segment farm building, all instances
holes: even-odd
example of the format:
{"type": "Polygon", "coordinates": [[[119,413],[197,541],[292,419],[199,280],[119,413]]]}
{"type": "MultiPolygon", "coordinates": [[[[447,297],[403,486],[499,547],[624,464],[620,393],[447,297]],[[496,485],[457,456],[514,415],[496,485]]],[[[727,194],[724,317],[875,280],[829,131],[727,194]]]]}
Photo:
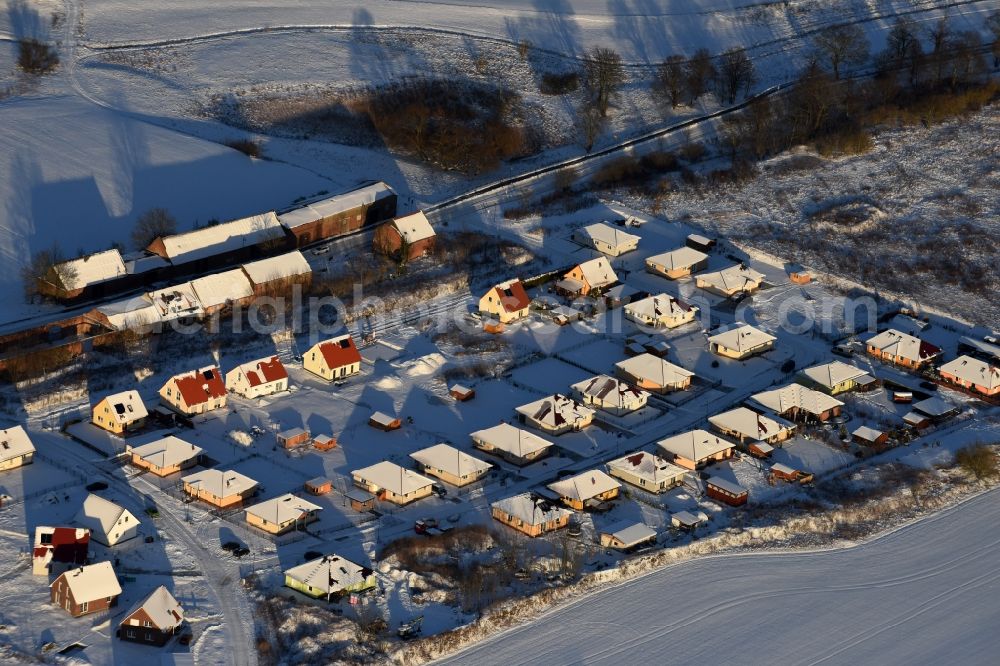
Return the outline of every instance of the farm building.
{"type": "Polygon", "coordinates": [[[487,292],[479,301],[478,309],[480,313],[494,318],[501,324],[507,324],[528,317],[531,300],[520,280],[516,278],[496,285],[487,292]]]}
{"type": "Polygon", "coordinates": [[[83,297],[100,296],[108,284],[126,276],[127,268],[119,249],[110,249],[56,264],[50,267],[44,276],[38,280],[38,289],[43,294],[61,300],[72,300],[83,297]]]}
{"type": "Polygon", "coordinates": [[[739,407],[711,417],[708,421],[721,433],[735,438],[741,444],[759,441],[774,445],[786,440],[794,434],[794,426],[790,423],[763,415],[746,407],[739,407]]]}
{"type": "Polygon", "coordinates": [[[449,394],[458,401],[462,402],[470,400],[475,397],[475,392],[473,389],[460,384],[454,384],[449,387],[449,394]]]}
{"type": "Polygon", "coordinates": [[[883,361],[909,368],[919,368],[941,355],[942,350],[938,347],[913,336],[894,329],[889,329],[868,339],[866,345],[868,354],[883,361]]]}
{"type": "Polygon", "coordinates": [[[732,327],[717,333],[708,338],[709,348],[712,353],[728,358],[740,360],[772,350],[776,337],[745,323],[737,323],[732,327]]]}
{"type": "Polygon", "coordinates": [[[555,394],[545,398],[517,407],[516,411],[521,422],[550,434],[557,435],[568,432],[581,430],[593,423],[594,411],[577,403],[569,397],[559,394],[555,394]]]}
{"type": "Polygon", "coordinates": [[[393,217],[397,211],[397,195],[386,183],[377,182],[354,190],[309,203],[281,214],[278,218],[282,226],[292,234],[298,247],[306,246],[322,240],[339,236],[393,217]]]}
{"type": "Polygon", "coordinates": [[[666,294],[657,294],[629,304],[624,307],[625,317],[630,320],[639,324],[656,328],[675,328],[694,320],[700,309],[666,294]]]}
{"type": "Polygon", "coordinates": [[[575,384],[571,387],[584,405],[593,407],[615,415],[624,415],[640,409],[646,406],[650,394],[643,390],[635,388],[621,380],[605,375],[600,375],[575,384]]]}
{"type": "Polygon", "coordinates": [[[191,475],[186,476],[181,479],[184,492],[188,495],[219,508],[225,508],[239,506],[247,499],[255,495],[258,489],[258,482],[244,475],[232,470],[207,469],[191,475]]]}
{"type": "Polygon", "coordinates": [[[387,432],[399,429],[402,423],[398,417],[379,411],[374,411],[368,419],[368,425],[374,428],[387,432]]]}
{"type": "Polygon", "coordinates": [[[253,286],[242,268],[239,268],[212,274],[192,280],[190,284],[193,291],[206,315],[210,315],[225,309],[249,304],[254,296],[253,286]]]}
{"type": "Polygon", "coordinates": [[[624,360],[615,364],[617,374],[627,381],[644,390],[657,393],[666,393],[671,391],[688,389],[695,374],[653,354],[644,353],[624,360]]]}
{"type": "Polygon", "coordinates": [[[852,441],[856,444],[877,450],[884,448],[888,443],[888,434],[879,430],[866,426],[861,426],[852,432],[852,441]]]}
{"type": "Polygon", "coordinates": [[[291,449],[303,445],[312,440],[309,432],[302,428],[291,428],[277,433],[276,440],[278,445],[286,449],[291,449]]]}
{"type": "Polygon", "coordinates": [[[87,560],[89,552],[90,532],[87,528],[38,526],[35,531],[32,559],[32,575],[47,575],[84,564],[87,560]]]}
{"type": "Polygon", "coordinates": [[[146,293],[144,297],[151,303],[156,312],[157,316],[161,322],[176,321],[192,322],[205,316],[205,311],[190,282],[186,282],[146,293]]]}
{"type": "Polygon", "coordinates": [[[126,451],[130,457],[130,462],[137,467],[148,470],[157,476],[164,477],[195,465],[200,461],[203,449],[171,434],[155,441],[136,447],[128,447],[126,451]]]}
{"type": "Polygon", "coordinates": [[[747,503],[749,494],[747,490],[735,483],[729,481],[720,477],[710,477],[706,483],[706,493],[708,497],[718,500],[731,506],[740,506],[747,503]]]}
{"type": "Polygon", "coordinates": [[[287,253],[243,264],[242,269],[250,282],[255,296],[271,295],[285,293],[295,284],[306,286],[312,281],[312,269],[302,253],[298,251],[287,253]]]}
{"type": "Polygon", "coordinates": [[[110,562],[106,561],[70,569],[58,576],[50,585],[50,602],[76,617],[106,610],[116,605],[119,595],[123,592],[110,562]]]}
{"type": "Polygon", "coordinates": [[[271,356],[244,363],[229,371],[226,375],[225,383],[228,390],[249,399],[256,398],[288,390],[289,384],[287,371],[278,356],[271,356]]]}
{"type": "Polygon", "coordinates": [[[599,295],[617,283],[618,278],[606,257],[601,256],[579,264],[566,273],[562,280],[556,283],[556,290],[570,297],[592,295],[599,295]]]}
{"type": "Polygon", "coordinates": [[[191,416],[204,413],[225,407],[227,396],[221,373],[217,367],[208,366],[198,370],[176,375],[168,380],[160,390],[159,395],[165,405],[184,415],[191,416]]]}
{"type": "Polygon", "coordinates": [[[765,276],[761,273],[745,265],[734,264],[722,270],[698,274],[695,278],[697,287],[718,295],[729,297],[742,293],[751,293],[759,289],[765,276]]]}
{"type": "Polygon", "coordinates": [[[328,381],[348,377],[360,372],[361,360],[361,355],[349,333],[317,343],[309,349],[303,357],[303,368],[317,376],[328,381]]]}
{"type": "Polygon", "coordinates": [[[312,495],[316,496],[325,495],[332,491],[332,480],[325,477],[316,477],[305,482],[304,487],[305,491],[312,495]]]}
{"type": "Polygon", "coordinates": [[[118,637],[123,640],[159,646],[164,646],[184,623],[184,609],[164,585],[160,585],[147,597],[125,614],[119,624],[118,637]]]}
{"type": "Polygon", "coordinates": [[[148,416],[148,412],[137,390],[128,390],[122,392],[106,396],[93,407],[91,422],[100,428],[119,435],[142,428],[148,416]]]}
{"type": "Polygon", "coordinates": [[[35,452],[35,448],[24,428],[18,425],[0,431],[0,471],[14,469],[32,463],[35,452]]]}
{"type": "Polygon", "coordinates": [[[867,372],[855,366],[839,361],[833,362],[815,366],[805,369],[800,373],[800,378],[805,384],[816,387],[832,395],[850,391],[856,389],[859,382],[870,376],[867,372]]]}
{"type": "Polygon", "coordinates": [[[696,470],[732,457],[735,445],[730,442],[702,429],[696,429],[658,441],[657,446],[673,464],[689,470],[696,470]]]}
{"type": "Polygon", "coordinates": [[[682,483],[688,471],[651,453],[640,451],[606,463],[610,475],[637,487],[652,493],[662,493],[682,483]]]}
{"type": "Polygon", "coordinates": [[[553,492],[558,495],[563,503],[573,509],[581,511],[590,508],[594,508],[619,496],[621,484],[604,472],[599,470],[592,470],[548,484],[548,488],[553,492]]]}
{"type": "Polygon", "coordinates": [[[289,493],[245,508],[245,517],[248,524],[271,534],[283,534],[290,531],[297,530],[318,519],[318,514],[322,507],[289,493]]]}
{"type": "Polygon", "coordinates": [[[939,373],[944,380],[983,395],[988,396],[1000,395],[1000,367],[970,356],[964,355],[940,366],[939,373]]]}
{"type": "Polygon", "coordinates": [[[671,515],[671,525],[679,529],[687,531],[692,531],[701,526],[705,525],[708,521],[708,517],[704,512],[698,511],[693,513],[688,511],[679,511],[671,515]]]}
{"type": "Polygon", "coordinates": [[[87,314],[94,320],[109,329],[117,331],[131,331],[142,334],[148,333],[156,330],[162,321],[158,310],[146,296],[139,296],[126,299],[99,306],[87,314]]]}
{"type": "Polygon", "coordinates": [[[370,568],[364,567],[335,554],[329,554],[289,569],[284,572],[286,586],[314,598],[325,598],[338,597],[352,593],[359,593],[376,588],[376,573],[370,568]]]}
{"type": "Polygon", "coordinates": [[[409,215],[395,218],[381,225],[376,229],[373,240],[373,246],[376,251],[402,261],[411,261],[426,255],[433,251],[436,239],[436,233],[423,212],[418,211],[409,215]],[[402,258],[401,254],[404,248],[406,256],[402,258]]]}
{"type": "Polygon", "coordinates": [[[505,423],[496,426],[471,433],[471,437],[475,447],[485,452],[493,454],[520,467],[535,461],[547,455],[553,444],[530,432],[505,423]]]}
{"type": "Polygon", "coordinates": [[[630,552],[655,542],[657,535],[656,530],[642,523],[621,523],[601,530],[599,535],[601,546],[607,548],[612,548],[625,552],[630,552]]]}
{"type": "Polygon", "coordinates": [[[274,212],[267,212],[187,232],[155,238],[147,247],[147,251],[168,260],[173,266],[189,265],[193,268],[217,266],[253,258],[269,245],[285,243],[285,233],[274,212]]]}
{"type": "Polygon", "coordinates": [[[432,495],[433,480],[416,472],[404,468],[392,462],[383,461],[374,465],[358,470],[351,471],[354,484],[366,491],[373,493],[381,500],[403,505],[432,495]]]}
{"type": "Polygon", "coordinates": [[[623,231],[613,226],[603,223],[595,223],[576,230],[572,233],[572,239],[576,242],[587,247],[592,248],[606,255],[616,257],[637,249],[640,237],[623,231]]]}
{"type": "Polygon", "coordinates": [[[795,421],[818,421],[823,422],[840,415],[844,403],[825,393],[808,388],[800,384],[794,383],[784,387],[755,394],[750,398],[756,403],[780,416],[795,421]]]}
{"type": "Polygon", "coordinates": [[[452,485],[461,487],[477,481],[483,478],[493,466],[491,464],[465,453],[454,447],[441,443],[415,452],[410,455],[416,462],[423,473],[439,478],[452,485]]]}
{"type": "Polygon", "coordinates": [[[708,261],[708,255],[698,250],[688,247],[683,247],[664,253],[646,258],[645,263],[648,272],[671,279],[678,279],[690,275],[707,267],[708,261]]]}
{"type": "Polygon", "coordinates": [[[110,547],[137,536],[140,523],[130,511],[112,502],[94,494],[88,494],[74,520],[75,524],[89,530],[93,540],[103,545],[110,547]]]}
{"type": "Polygon", "coordinates": [[[535,537],[567,526],[572,513],[548,500],[530,493],[521,494],[491,503],[491,511],[494,519],[530,537],[535,537]]]}

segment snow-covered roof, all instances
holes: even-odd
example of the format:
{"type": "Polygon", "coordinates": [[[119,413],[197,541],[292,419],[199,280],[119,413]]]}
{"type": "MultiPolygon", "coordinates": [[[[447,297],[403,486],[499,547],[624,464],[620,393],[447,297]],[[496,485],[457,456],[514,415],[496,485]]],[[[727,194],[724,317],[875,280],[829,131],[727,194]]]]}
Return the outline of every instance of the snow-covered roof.
{"type": "Polygon", "coordinates": [[[146,293],[146,297],[155,308],[162,321],[169,321],[173,319],[192,316],[199,316],[205,313],[199,298],[189,282],[146,293]]]}
{"type": "Polygon", "coordinates": [[[919,412],[932,417],[940,417],[956,410],[956,406],[938,396],[933,396],[913,404],[913,409],[919,412]]]}
{"type": "Polygon", "coordinates": [[[411,244],[425,239],[434,237],[436,234],[433,228],[422,211],[418,211],[411,214],[393,219],[392,223],[404,241],[411,244]]]}
{"type": "Polygon", "coordinates": [[[707,522],[708,516],[701,511],[696,514],[683,510],[671,515],[672,522],[676,521],[679,525],[687,527],[693,527],[707,522]]]}
{"type": "Polygon", "coordinates": [[[696,429],[658,441],[657,445],[666,452],[696,462],[718,454],[734,447],[734,444],[714,434],[702,429],[696,429]]]}
{"type": "Polygon", "coordinates": [[[910,425],[918,426],[928,421],[929,417],[925,414],[914,410],[911,410],[902,417],[904,422],[910,425]]]}
{"type": "Polygon", "coordinates": [[[655,539],[657,533],[654,529],[642,523],[620,523],[613,526],[603,529],[601,533],[609,534],[622,543],[623,546],[627,548],[655,539]]]}
{"type": "Polygon", "coordinates": [[[963,345],[977,350],[985,354],[992,356],[997,359],[1000,359],[1000,345],[989,343],[983,340],[979,340],[968,336],[961,336],[959,339],[960,346],[963,345]]]}
{"type": "Polygon", "coordinates": [[[0,462],[4,462],[34,452],[35,448],[23,426],[17,425],[6,429],[0,430],[0,462]]]}
{"type": "Polygon", "coordinates": [[[368,577],[372,575],[373,570],[362,566],[335,554],[330,554],[291,568],[284,571],[285,575],[298,582],[328,594],[334,593],[347,588],[363,584],[368,577]]]}
{"type": "Polygon", "coordinates": [[[203,307],[209,308],[249,298],[253,295],[253,287],[241,268],[209,275],[191,281],[191,286],[203,307]]]}
{"type": "Polygon", "coordinates": [[[99,402],[107,401],[112,409],[112,416],[120,423],[127,424],[148,417],[148,412],[137,390],[128,390],[106,396],[99,402]]]}
{"type": "Polygon", "coordinates": [[[398,420],[393,416],[380,411],[374,411],[370,417],[370,421],[380,425],[388,427],[392,425],[398,420]]]}
{"type": "Polygon", "coordinates": [[[521,429],[506,423],[502,423],[498,425],[471,433],[471,438],[481,441],[496,449],[521,457],[525,457],[554,445],[550,442],[526,430],[521,429]]]}
{"type": "Polygon", "coordinates": [[[184,609],[164,585],[160,585],[147,597],[132,608],[124,617],[123,622],[141,610],[148,616],[155,627],[162,631],[169,631],[181,625],[184,619],[184,609]]]}
{"type": "Polygon", "coordinates": [[[941,354],[941,349],[916,337],[894,329],[888,329],[869,338],[866,344],[894,357],[906,359],[917,362],[922,362],[941,354]]]}
{"type": "Polygon", "coordinates": [[[362,362],[361,355],[354,342],[353,337],[349,334],[345,334],[317,343],[307,353],[311,353],[318,349],[327,367],[331,369],[335,369],[362,362]]]}
{"type": "Polygon", "coordinates": [[[656,455],[642,451],[638,451],[607,463],[609,470],[619,470],[650,481],[654,484],[686,474],[687,470],[671,463],[656,455]]]}
{"type": "Polygon", "coordinates": [[[756,440],[766,440],[782,431],[786,431],[790,429],[786,422],[782,422],[756,412],[746,407],[739,407],[708,418],[709,422],[722,429],[735,432],[743,436],[756,440]]]}
{"type": "Polygon", "coordinates": [[[964,381],[993,390],[1000,386],[1000,367],[992,365],[986,362],[967,355],[963,355],[939,367],[939,372],[948,373],[964,381]]]}
{"type": "Polygon", "coordinates": [[[227,252],[253,246],[268,241],[283,238],[284,232],[274,212],[267,212],[183,233],[161,238],[166,256],[173,264],[180,264],[227,252]]]}
{"type": "Polygon", "coordinates": [[[610,285],[618,281],[618,278],[606,257],[601,256],[579,264],[579,268],[584,277],[591,288],[598,288],[610,285]]]}
{"type": "Polygon", "coordinates": [[[747,351],[776,340],[775,336],[745,323],[739,323],[732,327],[709,337],[708,342],[741,352],[747,351]]]}
{"type": "Polygon", "coordinates": [[[614,366],[633,377],[655,383],[660,386],[668,386],[680,383],[694,376],[694,373],[652,354],[645,353],[617,362],[614,366]]]}
{"type": "Polygon", "coordinates": [[[852,435],[866,441],[872,442],[883,436],[883,432],[868,426],[860,426],[852,432],[852,435]]]}
{"type": "Polygon", "coordinates": [[[363,205],[370,205],[376,201],[394,194],[393,190],[386,184],[381,181],[373,184],[341,194],[310,203],[282,214],[278,217],[282,225],[290,229],[356,208],[363,205]]]}
{"type": "Polygon", "coordinates": [[[803,375],[815,383],[828,388],[832,388],[844,382],[851,380],[856,380],[866,374],[866,371],[841,361],[834,361],[829,363],[811,367],[802,371],[803,375]]]}
{"type": "Polygon", "coordinates": [[[81,508],[75,518],[74,522],[98,535],[108,535],[122,516],[127,513],[138,524],[133,514],[126,509],[97,495],[90,493],[85,499],[81,508]]]}
{"type": "Polygon", "coordinates": [[[739,264],[735,264],[721,270],[697,274],[696,279],[725,292],[756,289],[765,278],[763,274],[750,267],[739,264]]]}
{"type": "Polygon", "coordinates": [[[525,290],[523,285],[519,279],[515,278],[498,284],[493,287],[498,297],[500,305],[509,313],[516,312],[527,308],[530,304],[530,298],[525,290]]]}
{"type": "Polygon", "coordinates": [[[406,469],[392,462],[383,461],[371,466],[352,471],[352,475],[367,483],[390,491],[397,495],[406,495],[420,490],[434,484],[433,480],[414,471],[406,469]]]}
{"type": "Polygon", "coordinates": [[[530,493],[523,493],[491,503],[492,507],[496,508],[528,525],[538,525],[559,520],[573,513],[546,499],[530,493]]]}
{"type": "Polygon", "coordinates": [[[247,362],[240,365],[233,369],[242,373],[251,387],[267,384],[285,379],[288,377],[287,371],[278,356],[271,356],[247,362]]]}
{"type": "Polygon", "coordinates": [[[660,293],[625,305],[625,312],[641,319],[651,319],[657,321],[664,319],[672,319],[685,316],[693,310],[697,311],[699,309],[664,293],[660,293]]]}
{"type": "Polygon", "coordinates": [[[555,428],[591,419],[595,411],[579,404],[567,396],[555,394],[516,408],[516,412],[536,422],[555,428]]]}
{"type": "Polygon", "coordinates": [[[624,409],[632,405],[634,401],[646,401],[649,397],[649,392],[634,388],[622,380],[606,375],[597,376],[574,384],[570,387],[582,395],[587,396],[608,406],[624,409]]]}
{"type": "Polygon", "coordinates": [[[468,454],[450,445],[442,443],[414,452],[410,454],[410,457],[425,466],[441,470],[458,477],[470,474],[477,474],[492,468],[491,464],[468,454]]]}
{"type": "Polygon", "coordinates": [[[562,497],[583,501],[588,500],[599,495],[621,487],[619,482],[602,471],[598,470],[592,470],[548,484],[548,488],[562,497]]]}
{"type": "Polygon", "coordinates": [[[218,368],[213,366],[208,366],[176,375],[168,380],[167,384],[171,384],[176,388],[184,402],[189,406],[199,405],[226,395],[226,390],[222,376],[218,368]]]}
{"type": "Polygon", "coordinates": [[[246,513],[278,525],[301,518],[305,514],[321,510],[321,507],[309,501],[288,493],[281,496],[256,504],[245,509],[246,513]]]}
{"type": "Polygon", "coordinates": [[[94,564],[71,569],[60,575],[50,586],[61,578],[65,580],[71,592],[76,603],[90,602],[109,597],[120,595],[122,591],[111,562],[105,561],[94,564]]]}
{"type": "Polygon", "coordinates": [[[789,466],[782,463],[774,463],[771,468],[773,472],[774,471],[780,474],[789,475],[795,474],[796,470],[789,466]]]}
{"type": "Polygon", "coordinates": [[[160,468],[167,468],[184,463],[193,459],[200,455],[204,449],[172,435],[169,435],[155,441],[139,446],[131,448],[131,454],[139,456],[139,458],[160,468]]]}
{"type": "Polygon", "coordinates": [[[163,320],[157,307],[153,305],[147,297],[143,295],[109,303],[98,307],[97,312],[106,317],[110,326],[116,330],[139,330],[153,325],[163,320]]]}
{"type": "Polygon", "coordinates": [[[302,253],[298,251],[288,253],[243,264],[242,269],[253,284],[258,285],[271,281],[285,279],[310,274],[312,270],[308,262],[302,253]]]}
{"type": "Polygon", "coordinates": [[[735,483],[723,478],[717,476],[713,476],[707,480],[707,484],[718,488],[734,495],[740,495],[746,493],[747,490],[735,483]]]}
{"type": "Polygon", "coordinates": [[[648,257],[646,261],[647,266],[661,266],[667,271],[689,268],[694,265],[707,259],[708,255],[693,248],[685,246],[665,253],[648,257]]]}
{"type": "Polygon", "coordinates": [[[753,394],[752,399],[762,406],[779,414],[783,414],[788,410],[797,408],[814,415],[818,415],[835,408],[843,406],[842,402],[822,392],[810,389],[798,383],[794,383],[777,389],[753,394]]]}
{"type": "Polygon", "coordinates": [[[107,281],[126,274],[127,270],[119,249],[110,249],[57,264],[53,267],[64,289],[70,291],[107,281]]]}
{"type": "Polygon", "coordinates": [[[603,243],[612,247],[618,247],[637,244],[640,239],[639,236],[625,232],[616,227],[603,223],[596,223],[578,229],[576,233],[593,241],[603,243]]]}
{"type": "Polygon", "coordinates": [[[207,469],[181,478],[182,482],[195,488],[221,498],[228,497],[238,494],[243,494],[252,490],[258,485],[256,481],[233,470],[207,469]]]}

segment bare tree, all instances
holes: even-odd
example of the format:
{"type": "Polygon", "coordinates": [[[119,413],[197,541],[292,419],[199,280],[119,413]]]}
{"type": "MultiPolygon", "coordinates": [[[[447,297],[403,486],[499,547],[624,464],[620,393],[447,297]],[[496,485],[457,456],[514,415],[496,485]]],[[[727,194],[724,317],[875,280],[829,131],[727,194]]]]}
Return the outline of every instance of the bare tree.
{"type": "Polygon", "coordinates": [[[607,112],[612,100],[617,94],[620,85],[624,82],[625,76],[621,58],[619,54],[611,49],[603,47],[596,47],[589,52],[585,62],[585,77],[587,86],[591,93],[593,103],[603,117],[607,117],[607,112]]]}
{"type": "Polygon", "coordinates": [[[947,16],[944,16],[928,30],[928,37],[931,47],[929,58],[932,66],[933,74],[933,85],[939,84],[943,76],[946,61],[948,58],[947,53],[952,37],[952,33],[947,16]]]}
{"type": "Polygon", "coordinates": [[[755,67],[743,48],[735,47],[724,52],[720,58],[717,77],[717,86],[720,99],[727,104],[733,104],[741,93],[745,96],[756,81],[756,74],[755,67]]]}
{"type": "Polygon", "coordinates": [[[587,152],[591,151],[596,140],[601,131],[604,123],[604,119],[596,106],[590,103],[584,103],[581,107],[579,113],[579,120],[580,128],[584,141],[584,146],[587,152]]]}
{"type": "Polygon", "coordinates": [[[48,283],[58,290],[65,290],[75,282],[77,275],[76,270],[71,266],[64,264],[65,259],[57,246],[54,242],[51,248],[38,251],[32,255],[30,261],[21,268],[22,285],[26,301],[31,303],[43,294],[42,283],[48,283]]]}
{"type": "Polygon", "coordinates": [[[879,55],[879,66],[883,73],[889,73],[906,72],[911,86],[918,80],[923,59],[923,49],[913,24],[905,18],[899,18],[887,34],[885,50],[879,55]]]}
{"type": "Polygon", "coordinates": [[[140,250],[145,248],[156,238],[173,234],[178,230],[175,218],[165,208],[152,208],[139,216],[136,221],[131,236],[133,247],[140,250]]]}
{"type": "Polygon", "coordinates": [[[826,61],[836,80],[840,79],[842,66],[860,66],[868,60],[870,47],[869,43],[862,29],[856,24],[845,24],[847,25],[832,26],[820,32],[814,37],[813,44],[819,56],[826,61]]]}
{"type": "Polygon", "coordinates": [[[654,92],[663,99],[668,100],[673,109],[682,103],[686,87],[686,61],[681,55],[672,55],[665,59],[658,68],[653,85],[654,92]]]}
{"type": "Polygon", "coordinates": [[[1000,67],[1000,11],[996,11],[989,16],[986,20],[986,26],[992,34],[993,38],[991,49],[993,57],[993,62],[994,68],[1000,67]]]}
{"type": "Polygon", "coordinates": [[[951,41],[950,52],[949,83],[953,88],[962,83],[966,83],[978,76],[985,70],[986,66],[981,55],[982,51],[982,41],[979,34],[974,31],[964,31],[955,35],[951,41]]]}
{"type": "Polygon", "coordinates": [[[710,83],[716,76],[716,69],[713,63],[711,53],[705,48],[700,48],[685,64],[685,84],[689,100],[692,104],[707,91],[710,83]]]}

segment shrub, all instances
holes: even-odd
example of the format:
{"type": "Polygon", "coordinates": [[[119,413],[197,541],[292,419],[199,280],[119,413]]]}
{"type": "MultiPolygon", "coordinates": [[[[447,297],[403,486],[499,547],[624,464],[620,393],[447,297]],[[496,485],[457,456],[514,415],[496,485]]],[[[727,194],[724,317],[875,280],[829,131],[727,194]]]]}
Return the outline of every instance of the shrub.
{"type": "Polygon", "coordinates": [[[658,151],[644,155],[640,159],[640,163],[644,169],[653,172],[661,172],[678,170],[679,166],[677,157],[674,153],[666,151],[658,151]]]}
{"type": "Polygon", "coordinates": [[[707,153],[707,150],[703,144],[699,142],[691,142],[686,144],[680,149],[679,154],[681,158],[690,163],[694,163],[699,161],[704,158],[707,153]]]}
{"type": "Polygon", "coordinates": [[[247,139],[234,139],[225,142],[225,145],[238,151],[252,158],[261,158],[263,153],[259,142],[247,139]]]}
{"type": "Polygon", "coordinates": [[[18,65],[23,71],[33,74],[44,74],[52,71],[59,65],[59,59],[54,47],[32,38],[19,40],[19,49],[18,65]]]}
{"type": "Polygon", "coordinates": [[[543,74],[540,86],[540,93],[548,95],[563,95],[577,90],[579,86],[579,75],[575,72],[567,72],[565,73],[547,73],[543,74]]]}
{"type": "Polygon", "coordinates": [[[981,444],[976,444],[961,449],[955,453],[955,461],[963,470],[974,476],[977,480],[981,480],[997,476],[997,455],[988,447],[981,444]]]}

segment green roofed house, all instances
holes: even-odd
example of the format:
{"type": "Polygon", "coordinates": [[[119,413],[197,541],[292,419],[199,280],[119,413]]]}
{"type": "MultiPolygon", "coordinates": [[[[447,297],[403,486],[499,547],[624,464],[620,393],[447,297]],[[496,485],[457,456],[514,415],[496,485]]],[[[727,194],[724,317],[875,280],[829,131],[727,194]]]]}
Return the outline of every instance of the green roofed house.
{"type": "Polygon", "coordinates": [[[315,598],[326,598],[337,597],[352,593],[363,592],[376,587],[376,578],[373,570],[345,559],[335,554],[331,554],[310,561],[285,571],[285,586],[315,598]]]}

